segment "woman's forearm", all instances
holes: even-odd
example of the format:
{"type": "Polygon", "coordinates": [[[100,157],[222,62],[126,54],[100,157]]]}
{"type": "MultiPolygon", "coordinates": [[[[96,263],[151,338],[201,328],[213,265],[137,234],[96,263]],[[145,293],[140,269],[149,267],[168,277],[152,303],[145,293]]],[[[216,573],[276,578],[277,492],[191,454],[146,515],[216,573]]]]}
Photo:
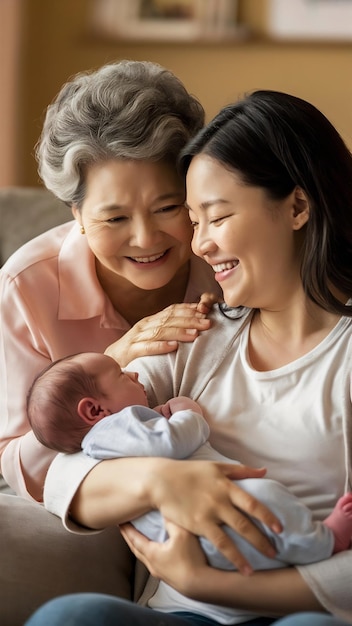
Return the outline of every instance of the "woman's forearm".
{"type": "Polygon", "coordinates": [[[142,458],[130,457],[103,461],[98,464],[89,472],[80,485],[71,503],[70,512],[72,519],[81,525],[97,529],[126,522],[143,514],[152,508],[152,501],[149,487],[153,482],[155,472],[161,472],[161,464],[174,462],[155,458],[142,458]]]}
{"type": "Polygon", "coordinates": [[[264,471],[238,465],[217,463],[206,461],[180,461],[161,458],[141,458],[132,457],[102,462],[82,475],[82,479],[72,491],[70,517],[80,524],[94,529],[123,523],[133,519],[152,509],[158,509],[164,518],[196,535],[205,537],[240,569],[248,567],[246,560],[222,528],[225,523],[229,525],[266,556],[274,556],[273,547],[268,539],[248,517],[249,512],[255,517],[273,528],[281,528],[275,516],[261,503],[238,488],[230,478],[255,477],[262,476],[264,471]]]}
{"type": "Polygon", "coordinates": [[[257,612],[262,615],[275,615],[279,616],[299,611],[320,611],[324,610],[310,589],[295,568],[291,568],[265,571],[259,571],[248,577],[242,576],[236,572],[229,572],[217,570],[216,573],[209,568],[207,574],[193,579],[194,587],[191,594],[186,594],[197,600],[257,612]]]}
{"type": "Polygon", "coordinates": [[[129,524],[122,526],[121,531],[127,543],[138,559],[143,562],[154,577],[162,580],[182,594],[194,600],[201,602],[216,604],[258,613],[259,615],[278,616],[300,611],[324,610],[298,571],[294,567],[272,570],[258,571],[249,576],[245,576],[236,571],[215,569],[207,564],[205,555],[196,536],[167,521],[166,526],[170,538],[162,544],[150,541],[129,524]]]}
{"type": "Polygon", "coordinates": [[[6,481],[18,495],[27,498],[32,498],[37,501],[41,502],[43,497],[43,486],[46,474],[51,463],[56,454],[55,452],[46,448],[37,440],[32,432],[29,432],[24,435],[15,437],[11,440],[3,451],[1,459],[1,467],[2,473],[6,481]]]}

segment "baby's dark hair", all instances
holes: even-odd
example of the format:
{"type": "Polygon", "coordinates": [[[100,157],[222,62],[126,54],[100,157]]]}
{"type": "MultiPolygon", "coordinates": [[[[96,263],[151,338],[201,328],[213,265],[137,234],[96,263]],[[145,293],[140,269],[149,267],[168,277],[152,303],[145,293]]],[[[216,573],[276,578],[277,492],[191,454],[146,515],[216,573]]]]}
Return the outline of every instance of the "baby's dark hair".
{"type": "Polygon", "coordinates": [[[82,439],[91,427],[77,414],[77,407],[80,400],[86,396],[96,397],[102,393],[94,376],[87,373],[79,362],[75,360],[75,354],[55,361],[51,363],[36,376],[27,394],[27,414],[29,422],[37,439],[45,446],[59,452],[71,453],[80,451],[82,439]]]}

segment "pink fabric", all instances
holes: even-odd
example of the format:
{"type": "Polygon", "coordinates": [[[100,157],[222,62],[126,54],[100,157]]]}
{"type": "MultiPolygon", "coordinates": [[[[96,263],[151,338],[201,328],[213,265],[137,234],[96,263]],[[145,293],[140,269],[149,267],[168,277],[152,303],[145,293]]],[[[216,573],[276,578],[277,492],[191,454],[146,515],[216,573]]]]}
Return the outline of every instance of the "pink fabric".
{"type": "MultiPolygon", "coordinates": [[[[117,314],[98,282],[95,270],[95,260],[76,222],[68,222],[49,231],[27,243],[10,258],[0,271],[0,298],[1,316],[0,339],[0,439],[1,471],[6,481],[18,494],[40,500],[45,476],[49,465],[55,453],[41,446],[30,431],[25,409],[26,394],[35,375],[51,361],[66,355],[82,351],[104,351],[108,345],[120,338],[130,327],[126,320],[117,314]]],[[[190,278],[185,301],[196,301],[202,292],[217,289],[212,270],[196,257],[192,257],[190,278]]]]}

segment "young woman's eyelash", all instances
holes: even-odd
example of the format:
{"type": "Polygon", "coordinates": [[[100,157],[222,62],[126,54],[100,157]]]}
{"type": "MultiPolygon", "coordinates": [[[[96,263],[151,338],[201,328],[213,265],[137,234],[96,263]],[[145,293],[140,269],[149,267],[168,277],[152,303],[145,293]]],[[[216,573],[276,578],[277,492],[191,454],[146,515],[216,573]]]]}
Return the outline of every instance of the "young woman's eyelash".
{"type": "Polygon", "coordinates": [[[231,216],[229,215],[225,215],[218,217],[211,220],[210,223],[211,224],[220,222],[228,218],[229,217],[231,216]]]}

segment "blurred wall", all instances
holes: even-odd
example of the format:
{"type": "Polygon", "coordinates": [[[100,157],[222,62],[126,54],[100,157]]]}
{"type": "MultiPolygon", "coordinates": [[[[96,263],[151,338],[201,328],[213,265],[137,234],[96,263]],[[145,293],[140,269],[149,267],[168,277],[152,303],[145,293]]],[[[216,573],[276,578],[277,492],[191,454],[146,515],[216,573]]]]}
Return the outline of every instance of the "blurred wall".
{"type": "Polygon", "coordinates": [[[137,43],[108,40],[93,34],[89,18],[92,0],[20,0],[22,4],[22,36],[20,50],[20,92],[18,106],[19,135],[16,145],[17,183],[21,185],[39,185],[33,153],[34,146],[39,136],[45,108],[69,76],[79,71],[98,66],[109,61],[126,58],[159,62],[174,71],[184,82],[187,88],[201,100],[210,119],[221,106],[249,91],[258,88],[270,88],[289,92],[309,100],[324,112],[336,126],[348,144],[352,147],[352,43],[283,43],[273,42],[265,36],[266,0],[240,0],[240,15],[252,26],[255,36],[244,42],[211,43],[137,43]]]}
{"type": "Polygon", "coordinates": [[[18,178],[17,173],[17,153],[16,149],[18,133],[18,113],[17,105],[19,101],[18,94],[18,88],[20,73],[20,49],[21,27],[21,0],[0,0],[0,83],[2,87],[0,97],[0,186],[15,184],[18,178]]]}

